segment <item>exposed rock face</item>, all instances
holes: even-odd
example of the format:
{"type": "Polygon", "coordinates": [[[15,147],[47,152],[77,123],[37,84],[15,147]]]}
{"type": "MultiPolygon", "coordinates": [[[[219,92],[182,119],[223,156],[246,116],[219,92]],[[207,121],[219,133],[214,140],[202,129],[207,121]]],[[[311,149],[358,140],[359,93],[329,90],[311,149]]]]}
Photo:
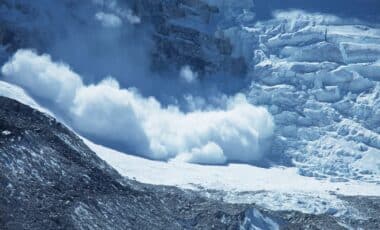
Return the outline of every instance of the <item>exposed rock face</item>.
{"type": "Polygon", "coordinates": [[[47,52],[46,48],[53,44],[58,40],[66,37],[65,33],[77,33],[94,27],[94,15],[98,12],[104,10],[111,13],[122,12],[130,7],[137,16],[141,19],[141,23],[135,25],[135,27],[151,27],[152,49],[150,53],[151,68],[156,71],[177,71],[184,66],[189,66],[200,75],[218,73],[229,74],[235,76],[241,76],[245,75],[247,68],[246,62],[242,56],[233,55],[233,48],[229,38],[217,36],[215,18],[221,17],[219,7],[208,5],[205,1],[197,0],[170,0],[162,1],[146,0],[138,1],[134,0],[124,1],[119,1],[120,6],[114,7],[110,1],[106,1],[102,4],[93,4],[92,1],[75,3],[70,0],[65,0],[56,5],[62,10],[55,15],[51,15],[43,2],[30,3],[19,0],[14,4],[10,1],[0,1],[0,11],[4,15],[0,17],[0,42],[9,54],[20,48],[36,48],[40,51],[47,52]],[[69,22],[82,28],[73,31],[59,19],[63,16],[69,22]],[[37,18],[44,21],[33,24],[32,18],[37,18]],[[45,27],[38,25],[46,22],[45,27]]]}
{"type": "Polygon", "coordinates": [[[246,72],[246,62],[242,56],[233,56],[233,48],[229,38],[219,37],[215,34],[216,28],[215,19],[220,16],[221,12],[218,6],[208,4],[206,1],[196,0],[172,0],[164,1],[144,0],[142,1],[136,1],[134,5],[135,12],[142,18],[142,21],[152,23],[154,29],[153,38],[154,42],[153,59],[153,68],[157,70],[168,70],[168,63],[174,64],[175,68],[188,65],[201,74],[206,74],[220,72],[228,74],[243,76],[246,72]]]}

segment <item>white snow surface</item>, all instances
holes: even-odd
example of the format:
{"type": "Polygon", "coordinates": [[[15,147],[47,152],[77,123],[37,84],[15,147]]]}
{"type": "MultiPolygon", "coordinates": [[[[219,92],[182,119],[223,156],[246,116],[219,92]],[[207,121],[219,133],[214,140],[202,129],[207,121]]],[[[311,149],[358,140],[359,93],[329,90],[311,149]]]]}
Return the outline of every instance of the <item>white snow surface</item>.
{"type": "Polygon", "coordinates": [[[85,143],[104,160],[111,165],[122,175],[144,183],[159,185],[176,186],[180,188],[196,190],[203,192],[208,196],[214,196],[214,193],[222,192],[221,196],[225,201],[233,203],[255,203],[264,207],[275,210],[297,210],[308,213],[318,213],[335,212],[339,215],[351,210],[347,210],[345,203],[337,198],[335,194],[348,195],[376,196],[380,194],[380,185],[372,183],[358,181],[332,182],[326,179],[319,179],[303,176],[297,173],[297,168],[291,167],[284,167],[262,168],[254,166],[242,164],[230,164],[226,166],[211,166],[192,164],[183,162],[173,161],[166,162],[150,160],[127,154],[113,150],[84,139],[85,143]]]}

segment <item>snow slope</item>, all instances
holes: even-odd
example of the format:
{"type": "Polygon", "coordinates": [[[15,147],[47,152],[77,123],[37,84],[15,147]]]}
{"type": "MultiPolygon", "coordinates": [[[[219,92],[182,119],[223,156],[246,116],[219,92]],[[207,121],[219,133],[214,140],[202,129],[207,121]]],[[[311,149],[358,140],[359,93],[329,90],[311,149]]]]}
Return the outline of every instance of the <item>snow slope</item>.
{"type": "Polygon", "coordinates": [[[336,194],[353,196],[357,195],[368,196],[376,196],[380,194],[380,185],[371,183],[357,181],[339,182],[334,182],[324,179],[317,180],[316,178],[299,175],[296,168],[277,167],[271,168],[262,168],[249,165],[239,164],[231,164],[227,166],[208,166],[185,163],[176,161],[164,162],[152,161],[123,153],[98,145],[84,139],[86,144],[103,159],[117,170],[123,175],[141,182],[150,184],[176,186],[181,188],[198,190],[204,192],[209,196],[214,196],[214,193],[221,193],[221,197],[228,202],[237,203],[255,203],[273,210],[297,210],[308,213],[322,213],[336,211],[343,215],[347,208],[344,203],[337,198],[336,194]]]}

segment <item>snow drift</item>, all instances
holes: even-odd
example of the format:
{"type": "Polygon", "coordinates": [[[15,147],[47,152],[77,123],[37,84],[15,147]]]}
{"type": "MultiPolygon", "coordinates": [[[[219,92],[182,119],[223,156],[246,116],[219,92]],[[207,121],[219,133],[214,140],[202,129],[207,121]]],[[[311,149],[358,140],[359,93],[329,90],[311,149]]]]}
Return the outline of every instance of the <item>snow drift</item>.
{"type": "Polygon", "coordinates": [[[184,113],[175,105],[164,107],[154,97],[142,97],[136,89],[122,89],[114,78],[108,77],[97,84],[85,85],[80,76],[73,71],[66,64],[52,62],[50,55],[39,55],[29,50],[19,50],[2,68],[2,73],[7,81],[21,86],[34,96],[54,104],[69,119],[69,123],[78,131],[88,136],[115,146],[136,154],[153,159],[164,160],[174,159],[203,164],[224,164],[230,162],[240,162],[260,164],[264,160],[266,151],[270,144],[274,126],[273,119],[265,108],[252,106],[243,94],[227,97],[224,107],[207,110],[196,110],[184,113]]]}

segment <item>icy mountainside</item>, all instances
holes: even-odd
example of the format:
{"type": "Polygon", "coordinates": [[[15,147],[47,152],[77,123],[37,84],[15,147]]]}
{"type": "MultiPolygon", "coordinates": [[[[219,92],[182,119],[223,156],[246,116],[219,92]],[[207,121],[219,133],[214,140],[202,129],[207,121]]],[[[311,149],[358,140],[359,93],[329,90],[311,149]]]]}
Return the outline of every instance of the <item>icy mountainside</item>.
{"type": "Polygon", "coordinates": [[[376,183],[380,183],[380,35],[380,28],[347,21],[327,15],[313,15],[295,11],[280,13],[271,21],[261,22],[249,27],[238,27],[226,29],[224,33],[234,41],[235,48],[245,51],[246,60],[250,60],[249,77],[253,80],[248,93],[253,103],[267,106],[274,116],[277,127],[277,137],[272,151],[283,151],[284,156],[290,157],[303,175],[314,176],[322,178],[327,177],[337,181],[345,181],[349,179],[363,180],[376,183]]]}
{"type": "MultiPolygon", "coordinates": [[[[105,66],[109,72],[115,67],[109,60],[123,60],[129,56],[127,51],[115,57],[112,43],[117,40],[117,51],[125,51],[131,43],[129,33],[138,33],[140,27],[152,29],[153,43],[148,45],[152,70],[158,71],[178,70],[187,65],[203,78],[216,73],[242,77],[233,79],[250,82],[243,90],[254,104],[266,106],[275,118],[276,128],[272,154],[283,158],[281,162],[286,166],[293,163],[301,175],[297,175],[294,168],[260,168],[243,165],[231,165],[224,167],[216,167],[158,162],[127,156],[93,145],[93,149],[124,175],[134,177],[142,182],[181,186],[193,189],[201,185],[206,196],[242,203],[260,201],[259,205],[278,210],[298,210],[311,213],[326,213],[318,216],[287,212],[278,215],[288,215],[286,221],[311,224],[331,229],[339,223],[356,228],[362,225],[369,229],[378,229],[378,198],[359,197],[341,198],[332,191],[337,188],[347,195],[377,195],[380,178],[380,82],[380,31],[379,26],[356,20],[337,18],[333,16],[292,11],[279,13],[270,21],[255,22],[253,1],[175,0],[156,1],[152,0],[131,1],[97,0],[89,1],[5,0],[0,2],[0,65],[19,48],[34,48],[41,52],[49,53],[57,60],[70,57],[70,65],[80,62],[85,57],[92,57],[90,67],[97,70],[98,66],[105,66]],[[273,183],[272,176],[280,174],[298,180],[301,184],[273,183]],[[154,173],[161,170],[168,174],[178,173],[181,177],[163,178],[145,174],[150,171],[154,173]],[[78,47],[73,41],[84,39],[90,44],[80,51],[67,48],[78,47]],[[94,53],[89,33],[104,49],[99,53],[94,53]],[[246,178],[244,186],[238,177],[245,173],[261,180],[253,181],[246,178]],[[121,162],[134,162],[145,165],[147,169],[126,165],[121,162]],[[203,176],[205,172],[212,173],[206,182],[203,176]],[[293,192],[293,187],[303,187],[303,191],[293,192]],[[222,183],[219,179],[224,176],[227,180],[222,183]],[[57,46],[57,41],[62,42],[62,47],[57,46]],[[226,170],[232,170],[226,177],[226,170]],[[106,66],[102,61],[108,61],[106,66]]],[[[80,209],[76,215],[93,217],[104,223],[98,210],[124,213],[126,209],[113,203],[130,201],[122,195],[120,199],[107,195],[99,201],[97,193],[90,197],[71,198],[72,193],[63,195],[89,206],[80,209]]],[[[26,160],[35,161],[30,154],[18,150],[19,155],[12,155],[7,151],[4,165],[8,167],[10,161],[13,168],[2,168],[7,176],[15,169],[33,173],[29,176],[21,173],[22,182],[39,181],[33,168],[14,168],[26,160]]],[[[20,89],[13,91],[11,85],[0,81],[0,95],[12,97],[37,109],[37,104],[20,89]]],[[[256,219],[244,219],[245,226],[278,223],[271,215],[269,221],[265,211],[260,214],[253,210],[242,214],[256,219]]],[[[34,204],[40,212],[59,213],[72,213],[73,207],[69,205],[54,210],[49,208],[53,201],[43,197],[37,197],[45,200],[34,204]]],[[[179,191],[174,189],[170,196],[166,193],[159,193],[158,197],[176,206],[204,198],[175,195],[173,200],[167,200],[179,191]]],[[[210,222],[203,211],[209,210],[211,203],[206,202],[199,212],[193,223],[209,226],[210,222]]],[[[241,219],[242,206],[233,206],[227,216],[232,218],[230,223],[241,219]]],[[[17,194],[11,193],[10,202],[0,207],[16,212],[12,207],[22,207],[12,202],[19,198],[17,194]]],[[[225,221],[225,213],[217,211],[226,207],[218,203],[215,210],[216,223],[225,221]]],[[[91,183],[113,193],[113,188],[106,188],[96,175],[90,177],[91,183]]],[[[94,224],[94,219],[70,221],[73,225],[94,224]]],[[[38,196],[18,182],[27,198],[38,196]]],[[[19,220],[34,219],[32,212],[21,215],[19,220]]],[[[47,224],[59,225],[53,213],[47,224]]],[[[42,185],[43,193],[51,194],[50,185],[42,185]]],[[[60,165],[48,164],[49,170],[61,170],[60,165]]],[[[14,135],[5,129],[0,139],[14,135]]],[[[168,188],[147,186],[148,190],[165,190],[168,188]]],[[[0,212],[0,223],[6,221],[8,217],[0,212]]],[[[32,130],[37,137],[32,141],[40,142],[38,130],[32,130]]],[[[87,163],[78,172],[87,174],[87,163]]],[[[33,154],[46,156],[50,153],[37,151],[33,154]]],[[[64,168],[64,172],[70,175],[72,168],[64,168]]],[[[19,144],[32,145],[34,142],[18,142],[14,139],[19,144]]],[[[64,183],[63,190],[74,187],[64,183]]],[[[9,197],[8,188],[1,197],[9,197]]],[[[177,214],[169,223],[177,223],[177,214]]],[[[18,228],[20,223],[11,223],[13,228],[18,228]]],[[[29,133],[21,133],[26,137],[31,137],[29,133]]],[[[162,204],[154,203],[155,209],[162,204]]],[[[63,176],[59,182],[67,180],[63,176]]],[[[0,177],[0,182],[7,181],[0,177]]]]}
{"type": "MultiPolygon", "coordinates": [[[[278,12],[272,20],[254,23],[254,6],[251,1],[222,1],[207,0],[205,5],[199,1],[170,1],[156,3],[161,11],[157,14],[166,19],[157,28],[158,34],[165,30],[168,36],[163,36],[170,45],[158,53],[167,56],[169,50],[183,50],[173,55],[175,60],[188,60],[186,52],[195,48],[187,49],[187,45],[174,42],[178,41],[209,47],[206,39],[194,43],[194,34],[214,37],[228,42],[228,54],[240,60],[244,60],[244,70],[251,81],[250,87],[246,91],[254,104],[266,106],[274,116],[277,125],[276,136],[272,151],[274,155],[282,155],[286,163],[288,159],[298,167],[301,174],[321,178],[330,178],[334,181],[345,181],[352,179],[380,183],[380,26],[353,19],[342,19],[331,15],[311,14],[300,11],[278,12]],[[171,29],[163,30],[161,25],[170,26],[175,25],[181,28],[181,32],[171,29]]],[[[187,62],[191,67],[198,70],[198,63],[187,62]]],[[[147,9],[153,4],[149,1],[143,1],[147,9]]],[[[218,52],[211,52],[212,57],[221,57],[218,52]]],[[[200,52],[191,56],[208,56],[200,52]]],[[[165,58],[165,62],[170,62],[171,58],[165,58]]]]}
{"type": "MultiPolygon", "coordinates": [[[[282,156],[285,162],[295,163],[302,175],[326,178],[336,181],[358,180],[376,183],[380,183],[380,87],[379,83],[380,57],[380,26],[356,20],[338,18],[333,16],[293,11],[277,13],[272,21],[254,22],[254,6],[251,1],[224,1],[172,0],[160,1],[144,0],[142,1],[126,1],[128,6],[144,24],[152,24],[154,38],[152,63],[155,70],[169,63],[176,63],[176,69],[187,64],[200,73],[228,72],[233,73],[246,73],[250,84],[245,90],[252,103],[266,106],[274,116],[276,124],[276,133],[272,150],[273,154],[282,156]]],[[[59,35],[62,31],[54,27],[58,31],[51,34],[49,25],[42,27],[28,20],[32,15],[40,13],[35,6],[43,0],[14,5],[9,1],[3,1],[1,5],[3,26],[1,41],[8,54],[21,47],[34,47],[43,49],[42,44],[47,41],[46,34],[59,35]],[[27,36],[36,31],[37,36],[27,36]],[[26,41],[28,37],[35,39],[26,41]]],[[[88,12],[95,13],[100,9],[119,15],[113,4],[94,5],[64,1],[65,9],[73,14],[74,25],[87,25],[92,26],[93,20],[88,20],[88,12]],[[77,24],[78,20],[84,24],[77,24]]],[[[118,24],[114,17],[99,16],[114,26],[118,24]]],[[[43,17],[51,18],[47,5],[43,17]]],[[[58,19],[58,25],[64,25],[58,19]]]]}
{"type": "Polygon", "coordinates": [[[208,229],[212,228],[217,229],[305,229],[321,227],[327,229],[340,229],[344,226],[378,228],[380,223],[376,216],[378,212],[375,207],[380,202],[374,198],[345,198],[354,206],[360,208],[363,204],[367,207],[362,213],[367,219],[357,220],[340,218],[329,215],[311,215],[292,211],[282,212],[264,210],[251,205],[226,204],[224,202],[202,197],[191,191],[184,191],[171,187],[145,185],[122,177],[86,146],[81,139],[53,118],[8,98],[0,97],[0,184],[4,187],[0,191],[0,229],[208,229]]]}

